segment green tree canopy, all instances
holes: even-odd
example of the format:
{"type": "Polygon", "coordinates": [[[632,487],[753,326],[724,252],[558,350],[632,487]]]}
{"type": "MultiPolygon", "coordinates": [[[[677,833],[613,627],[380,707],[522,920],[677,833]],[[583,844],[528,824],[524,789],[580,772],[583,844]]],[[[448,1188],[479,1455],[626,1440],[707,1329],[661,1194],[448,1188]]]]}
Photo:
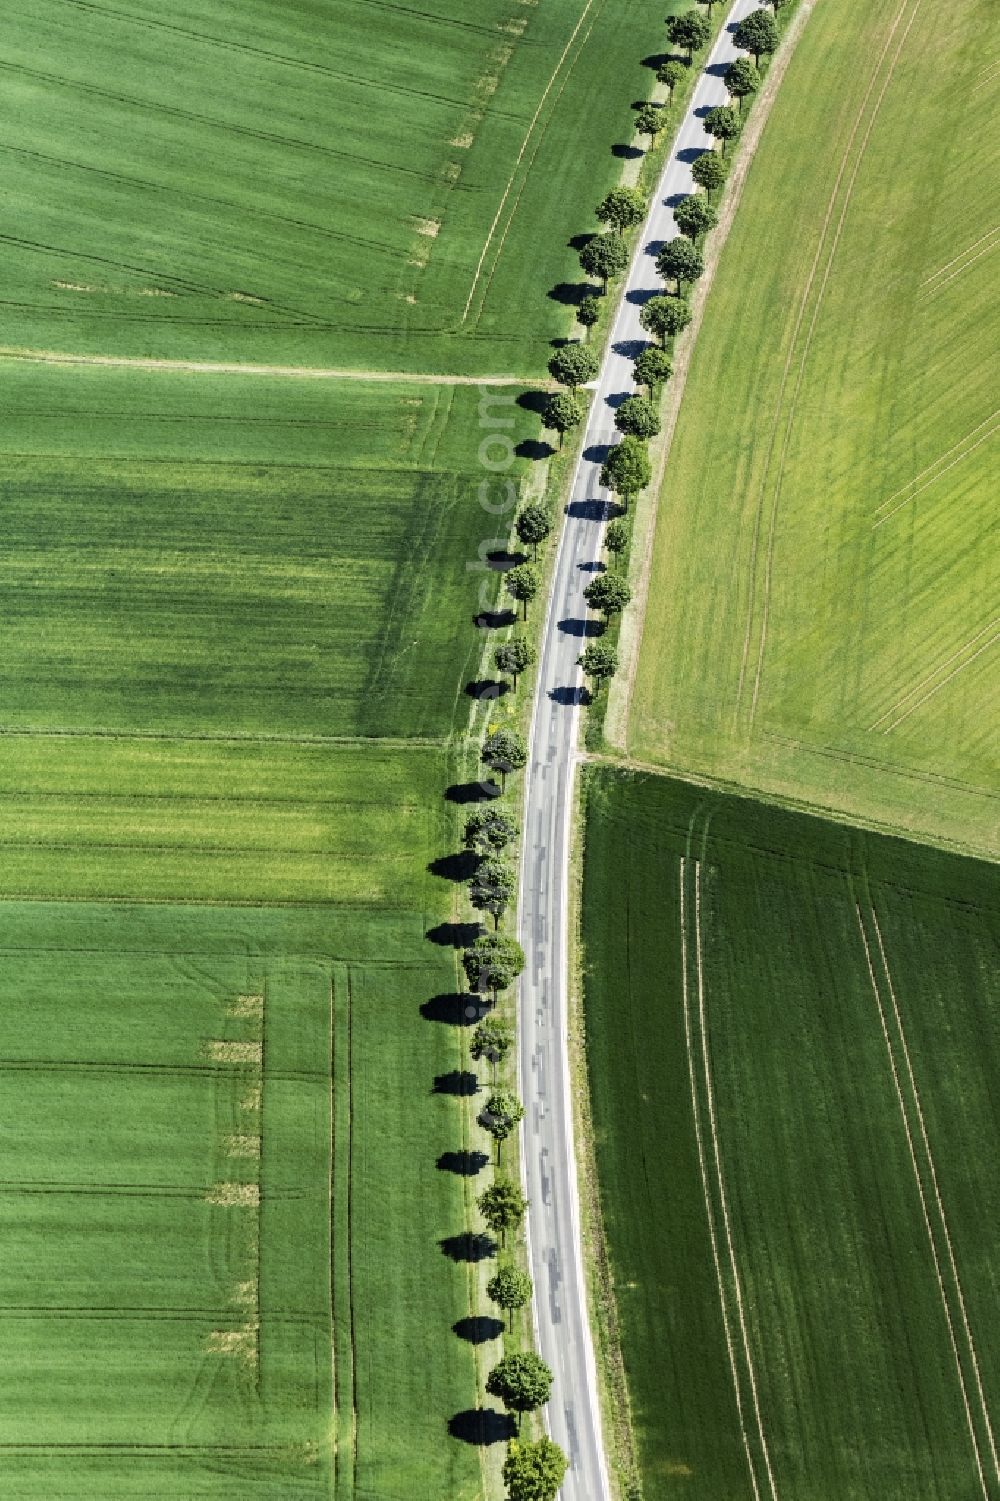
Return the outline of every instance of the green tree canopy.
{"type": "Polygon", "coordinates": [[[717,213],[708,203],[706,198],[699,194],[692,194],[683,198],[674,210],[674,217],[678,228],[693,241],[716,225],[718,221],[717,213]]]}
{"type": "Polygon", "coordinates": [[[653,142],[664,124],[663,112],[662,107],[652,103],[645,103],[637,112],[635,118],[635,128],[639,134],[647,136],[653,142]]]}
{"type": "Polygon", "coordinates": [[[723,155],[725,153],[728,141],[734,139],[739,135],[741,127],[741,118],[738,111],[728,105],[715,107],[708,112],[703,121],[706,132],[722,142],[723,155]]]}
{"type": "Polygon", "coordinates": [[[616,426],[622,433],[645,439],[656,436],[660,430],[660,418],[652,402],[646,397],[639,395],[630,395],[623,400],[617,409],[615,415],[616,426]]]}
{"type": "Polygon", "coordinates": [[[475,810],[466,821],[464,832],[464,842],[466,849],[483,856],[500,852],[517,837],[517,826],[513,818],[500,807],[488,806],[475,810]]]}
{"type": "Polygon", "coordinates": [[[598,299],[592,295],[588,295],[583,298],[578,306],[576,315],[577,321],[586,329],[588,338],[590,329],[598,322],[600,314],[600,305],[598,299]]]}
{"type": "Polygon", "coordinates": [[[724,80],[728,93],[739,101],[742,109],[742,100],[756,92],[761,82],[759,71],[749,58],[742,57],[735,60],[727,69],[724,80]]]}
{"type": "Polygon", "coordinates": [[[487,1284],[486,1293],[495,1304],[506,1311],[508,1315],[508,1329],[513,1329],[513,1312],[526,1305],[532,1296],[533,1284],[530,1276],[512,1263],[508,1262],[499,1266],[497,1271],[487,1284]]]}
{"type": "MultiPolygon", "coordinates": [[[[545,428],[558,432],[561,448],[564,434],[580,424],[585,414],[585,407],[583,401],[575,391],[560,391],[549,396],[543,414],[543,421],[545,428]]],[[[542,512],[542,507],[533,508],[542,512]]]]}
{"type": "Polygon", "coordinates": [[[502,1145],[524,1117],[524,1109],[519,1099],[510,1091],[498,1089],[490,1095],[480,1116],[480,1122],[493,1138],[496,1145],[496,1161],[499,1166],[502,1145]]]}
{"type": "Polygon", "coordinates": [[[516,1414],[519,1420],[524,1413],[536,1410],[548,1402],[552,1385],[552,1372],[545,1362],[532,1350],[508,1354],[490,1371],[485,1383],[487,1392],[501,1400],[506,1408],[516,1414]]]}
{"type": "Polygon", "coordinates": [[[634,363],[634,373],[636,381],[646,387],[651,397],[659,385],[670,377],[672,370],[672,362],[664,350],[658,346],[650,345],[641,351],[634,363]]]}
{"type": "Polygon", "coordinates": [[[498,1175],[492,1184],[480,1194],[477,1202],[480,1213],[490,1230],[501,1236],[501,1241],[505,1246],[507,1233],[519,1226],[523,1219],[528,1203],[518,1183],[498,1175]]]}
{"type": "Polygon", "coordinates": [[[630,498],[648,485],[652,475],[651,464],[645,442],[632,436],[627,436],[610,450],[600,472],[600,483],[622,499],[627,509],[630,498]]]}
{"type": "Polygon", "coordinates": [[[509,1021],[494,1014],[483,1019],[475,1028],[470,1044],[470,1054],[474,1061],[486,1060],[490,1062],[495,1079],[497,1065],[503,1063],[514,1045],[514,1033],[509,1021]]]}
{"type": "Polygon", "coordinates": [[[483,744],[482,759],[485,764],[500,775],[504,787],[506,775],[513,771],[523,768],[527,760],[527,746],[522,736],[516,729],[504,727],[490,733],[483,744]]]}
{"type": "Polygon", "coordinates": [[[691,9],[667,20],[667,34],[673,44],[686,50],[689,62],[693,61],[693,54],[707,43],[711,35],[711,27],[707,18],[695,9],[691,9]]]}
{"type": "Polygon", "coordinates": [[[476,910],[487,912],[493,917],[495,928],[499,928],[499,922],[516,893],[517,883],[514,869],[498,856],[490,856],[483,860],[474,873],[469,884],[469,896],[471,904],[476,910]]]}
{"type": "Polygon", "coordinates": [[[726,166],[720,155],[713,151],[707,150],[699,155],[691,166],[691,174],[696,184],[705,190],[709,198],[712,192],[720,188],[726,177],[726,166]]]}
{"type": "Polygon", "coordinates": [[[668,93],[671,98],[675,87],[685,76],[687,70],[683,64],[675,59],[668,59],[659,68],[657,74],[658,81],[668,89],[668,93]]]}
{"type": "Polygon", "coordinates": [[[516,635],[508,641],[497,646],[494,651],[494,662],[498,671],[511,677],[516,690],[518,676],[534,663],[536,656],[535,648],[525,637],[516,635]]]}
{"type": "Polygon", "coordinates": [[[581,343],[570,343],[557,350],[549,361],[549,369],[554,378],[560,383],[573,389],[594,379],[599,371],[599,360],[594,352],[581,343]]]}
{"type": "Polygon", "coordinates": [[[604,681],[614,676],[618,668],[618,656],[614,646],[599,641],[590,643],[578,659],[578,664],[588,678],[592,679],[595,685],[593,693],[596,698],[604,681]]]}
{"type": "Polygon", "coordinates": [[[591,608],[603,614],[607,622],[627,606],[632,596],[630,587],[626,579],[621,575],[612,571],[607,571],[595,577],[584,591],[584,596],[591,608]]]}
{"type": "Polygon", "coordinates": [[[491,990],[495,1001],[500,992],[509,988],[523,971],[525,960],[523,951],[517,940],[505,934],[493,933],[481,936],[463,955],[463,965],[471,989],[475,991],[491,990]]]}
{"type": "Polygon", "coordinates": [[[568,1466],[568,1460],[560,1447],[547,1437],[534,1442],[511,1441],[502,1473],[508,1493],[508,1501],[554,1501],[563,1482],[568,1466]]]}
{"type": "Polygon", "coordinates": [[[522,604],[523,619],[527,619],[529,602],[536,596],[540,587],[540,577],[536,568],[531,564],[525,563],[510,569],[504,576],[504,587],[509,595],[522,604]]]}
{"type": "Polygon", "coordinates": [[[628,251],[625,242],[618,234],[610,233],[594,236],[585,244],[579,254],[580,265],[586,274],[601,279],[603,292],[607,292],[609,280],[625,271],[628,264],[628,251]]]}
{"type": "Polygon", "coordinates": [[[638,189],[630,187],[617,187],[609,192],[597,207],[596,216],[600,222],[605,223],[620,234],[643,221],[647,206],[645,197],[638,189]]]}
{"type": "Polygon", "coordinates": [[[607,525],[604,536],[604,544],[608,551],[615,555],[622,553],[627,549],[629,541],[629,533],[628,528],[624,521],[616,518],[607,525]]]}
{"type": "Polygon", "coordinates": [[[777,49],[779,38],[774,17],[769,10],[761,8],[749,14],[734,28],[733,41],[737,47],[752,54],[756,65],[762,56],[773,53],[777,49]]]}
{"type": "Polygon", "coordinates": [[[675,297],[659,296],[650,299],[643,307],[640,314],[641,325],[648,332],[659,338],[665,344],[668,337],[672,338],[689,324],[691,315],[689,305],[684,301],[675,297]]]}
{"type": "MultiPolygon", "coordinates": [[[[552,527],[551,515],[546,507],[537,502],[531,502],[521,510],[517,518],[516,529],[520,542],[533,547],[536,557],[538,544],[550,534],[552,527]]],[[[558,395],[569,401],[579,401],[569,392],[558,395]]]]}
{"type": "Polygon", "coordinates": [[[658,271],[665,279],[670,278],[675,279],[677,295],[682,295],[684,281],[694,282],[704,273],[704,264],[701,252],[689,239],[679,236],[666,243],[656,257],[656,266],[658,271]]]}

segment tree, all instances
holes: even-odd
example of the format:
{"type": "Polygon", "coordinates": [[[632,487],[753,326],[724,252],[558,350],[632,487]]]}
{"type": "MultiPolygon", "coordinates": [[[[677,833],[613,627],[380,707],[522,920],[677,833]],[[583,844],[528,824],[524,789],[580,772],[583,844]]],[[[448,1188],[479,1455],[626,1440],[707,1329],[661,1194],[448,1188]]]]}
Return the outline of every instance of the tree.
{"type": "Polygon", "coordinates": [[[645,217],[647,206],[645,197],[639,190],[631,187],[619,187],[610,191],[596,208],[596,216],[599,221],[608,225],[620,235],[626,230],[641,223],[645,217]]]}
{"type": "Polygon", "coordinates": [[[659,68],[657,74],[658,81],[668,89],[668,100],[672,100],[673,92],[677,84],[685,77],[686,67],[676,59],[668,59],[659,68]]]}
{"type": "Polygon", "coordinates": [[[619,613],[628,605],[632,596],[630,587],[627,581],[622,575],[610,571],[597,575],[584,591],[584,596],[591,608],[605,616],[605,620],[609,622],[614,615],[619,613]]]}
{"type": "Polygon", "coordinates": [[[629,538],[628,529],[624,521],[617,519],[610,522],[606,528],[604,536],[604,545],[613,555],[617,555],[625,551],[628,546],[629,538]]]}
{"type": "Polygon", "coordinates": [[[578,321],[585,329],[587,338],[589,338],[590,329],[598,322],[600,314],[600,305],[597,298],[591,295],[587,295],[583,298],[578,307],[576,316],[578,321]]]}
{"type": "Polygon", "coordinates": [[[696,10],[692,9],[667,19],[667,34],[673,44],[686,49],[689,65],[693,60],[693,54],[707,43],[711,34],[711,27],[707,18],[696,10]]]}
{"type": "Polygon", "coordinates": [[[504,587],[511,597],[522,603],[523,619],[527,620],[528,604],[537,595],[540,585],[540,579],[537,569],[531,564],[521,564],[509,570],[504,577],[504,587]]]}
{"type": "Polygon", "coordinates": [[[501,1244],[505,1246],[507,1233],[521,1224],[527,1207],[527,1202],[518,1184],[509,1179],[497,1176],[492,1184],[479,1196],[477,1203],[481,1214],[489,1229],[501,1236],[501,1244]]]}
{"type": "Polygon", "coordinates": [[[464,846],[476,855],[485,856],[500,852],[516,838],[518,830],[514,821],[502,808],[493,806],[473,811],[466,823],[464,833],[464,846]]]}
{"type": "Polygon", "coordinates": [[[634,363],[634,375],[637,382],[646,387],[651,399],[655,394],[656,388],[669,377],[672,371],[672,364],[668,355],[659,346],[651,345],[641,351],[634,363]]]}
{"type": "Polygon", "coordinates": [[[500,992],[509,988],[523,971],[525,959],[521,945],[513,938],[497,932],[481,936],[463,955],[463,965],[471,990],[479,992],[489,989],[496,1003],[500,992]]]}
{"type": "Polygon", "coordinates": [[[502,728],[491,733],[483,744],[482,761],[501,776],[501,785],[504,790],[506,775],[513,771],[523,768],[527,760],[527,747],[523,738],[516,729],[502,728]]]}
{"type": "Polygon", "coordinates": [[[495,1082],[497,1066],[505,1060],[514,1044],[514,1034],[511,1025],[502,1017],[491,1015],[480,1022],[474,1030],[470,1045],[470,1056],[478,1062],[486,1058],[491,1064],[495,1082]]]}
{"type": "Polygon", "coordinates": [[[645,443],[632,436],[625,436],[619,444],[612,447],[600,471],[600,483],[620,497],[627,512],[630,498],[648,485],[652,476],[652,469],[645,443]]]}
{"type": "Polygon", "coordinates": [[[515,1129],[524,1116],[524,1108],[517,1096],[509,1091],[495,1090],[490,1096],[480,1117],[480,1122],[493,1138],[496,1145],[496,1165],[500,1164],[502,1144],[515,1129]]]}
{"type": "Polygon", "coordinates": [[[568,1469],[568,1460],[560,1447],[547,1437],[534,1442],[511,1441],[502,1472],[503,1479],[508,1491],[508,1501],[554,1501],[568,1469]]]}
{"type": "Polygon", "coordinates": [[[486,1291],[491,1300],[508,1313],[508,1329],[513,1330],[513,1317],[514,1311],[526,1305],[532,1296],[533,1284],[531,1277],[512,1263],[505,1263],[499,1267],[497,1271],[487,1284],[486,1291]]]}
{"type": "Polygon", "coordinates": [[[656,436],[660,430],[660,420],[656,409],[648,398],[638,395],[630,395],[623,400],[617,409],[615,415],[616,426],[622,433],[645,439],[656,436]]]}
{"type": "MultiPolygon", "coordinates": [[[[551,515],[544,506],[536,502],[531,502],[518,515],[515,526],[520,541],[526,545],[531,545],[536,559],[538,545],[550,534],[552,527],[551,515]]],[[[559,393],[554,399],[560,399],[578,403],[578,399],[570,393],[559,393]]]]}
{"type": "Polygon", "coordinates": [[[519,1428],[522,1414],[541,1408],[549,1400],[552,1384],[552,1371],[533,1350],[508,1354],[490,1371],[485,1383],[487,1392],[501,1400],[506,1408],[516,1414],[519,1428]]]}
{"type": "Polygon", "coordinates": [[[701,253],[689,239],[682,236],[667,242],[657,256],[656,265],[658,272],[665,278],[673,278],[676,283],[676,291],[678,296],[682,295],[684,280],[694,282],[703,274],[704,265],[701,253]]]}
{"type": "Polygon", "coordinates": [[[663,119],[662,108],[652,103],[646,103],[637,111],[635,119],[635,127],[638,133],[649,137],[651,147],[663,125],[663,119]]]}
{"type": "Polygon", "coordinates": [[[742,57],[734,61],[727,69],[724,80],[728,93],[737,100],[741,111],[743,99],[755,93],[760,86],[761,78],[757,68],[748,58],[742,57]]]}
{"type": "Polygon", "coordinates": [[[692,178],[699,187],[703,188],[710,200],[711,193],[722,186],[726,176],[726,168],[720,156],[712,150],[706,150],[699,155],[691,166],[692,178]]]}
{"type": "Polygon", "coordinates": [[[688,303],[674,297],[658,296],[650,299],[643,307],[640,314],[640,323],[646,331],[661,339],[664,346],[668,337],[672,338],[686,327],[690,321],[691,315],[688,303]]]}
{"type": "Polygon", "coordinates": [[[470,902],[476,910],[488,912],[493,918],[497,930],[500,920],[515,895],[517,883],[515,872],[505,861],[496,856],[490,856],[481,863],[470,880],[469,891],[470,902]]]}
{"type": "Polygon", "coordinates": [[[738,111],[729,106],[717,106],[708,112],[703,121],[706,132],[722,142],[722,154],[725,155],[727,143],[739,135],[741,127],[741,117],[738,111]]]}
{"type": "Polygon", "coordinates": [[[589,239],[580,252],[579,257],[581,266],[587,275],[599,278],[602,283],[602,290],[606,294],[610,279],[624,272],[628,264],[628,252],[624,241],[619,235],[610,233],[602,235],[596,235],[589,239]]]}
{"type": "Polygon", "coordinates": [[[543,427],[559,433],[559,446],[562,447],[564,435],[582,421],[585,410],[582,400],[574,391],[559,391],[549,396],[542,414],[543,427]]]}
{"type": "Polygon", "coordinates": [[[578,664],[586,676],[594,681],[595,685],[591,695],[596,698],[604,681],[614,676],[618,668],[618,656],[614,647],[602,642],[592,642],[578,659],[578,664]]]}
{"type": "Polygon", "coordinates": [[[549,362],[549,370],[557,381],[573,390],[595,378],[599,369],[599,361],[594,352],[580,343],[571,343],[557,350],[549,362]]]}
{"type": "Polygon", "coordinates": [[[494,651],[494,661],[498,671],[512,677],[513,686],[516,691],[518,676],[536,661],[536,652],[534,646],[522,636],[514,636],[508,641],[496,647],[494,651]]]}
{"type": "Polygon", "coordinates": [[[683,198],[674,210],[674,217],[678,228],[694,242],[698,236],[713,228],[718,222],[717,212],[708,204],[707,199],[697,194],[692,194],[683,198]]]}
{"type": "Polygon", "coordinates": [[[779,39],[776,24],[773,16],[768,10],[761,8],[749,14],[734,28],[733,41],[737,47],[752,54],[755,64],[759,65],[761,56],[773,53],[777,48],[779,39]]]}

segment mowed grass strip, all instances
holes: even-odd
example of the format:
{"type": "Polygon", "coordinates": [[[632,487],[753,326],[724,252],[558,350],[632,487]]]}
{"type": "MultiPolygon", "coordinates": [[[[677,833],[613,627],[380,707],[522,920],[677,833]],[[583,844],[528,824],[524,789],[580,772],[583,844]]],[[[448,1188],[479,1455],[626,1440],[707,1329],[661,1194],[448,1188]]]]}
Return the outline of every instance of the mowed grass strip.
{"type": "MultiPolygon", "coordinates": [[[[491,477],[479,464],[479,390],[291,381],[12,364],[5,368],[3,501],[7,525],[0,591],[5,620],[1,723],[8,727],[173,731],[222,734],[446,736],[482,643],[472,623],[485,564],[482,542],[504,546],[509,520],[488,514],[479,503],[480,486],[491,477]]],[[[533,420],[509,391],[490,392],[489,416],[514,446],[533,420]]]]}
{"type": "Polygon", "coordinates": [[[436,1096],[417,1135],[404,1129],[413,1069],[429,1080],[457,1065],[453,1030],[424,1022],[419,1002],[454,985],[451,958],[415,941],[397,918],[319,908],[298,911],[4,903],[0,1049],[6,1163],[0,1181],[6,1252],[0,1270],[0,1315],[6,1343],[0,1440],[10,1493],[37,1497],[312,1497],[378,1492],[476,1497],[479,1467],[473,1449],[427,1440],[428,1422],[443,1437],[448,1416],[467,1404],[473,1379],[471,1346],[440,1336],[465,1309],[464,1271],[441,1255],[436,1239],[463,1218],[463,1182],[434,1168],[435,1156],[455,1146],[453,1101],[436,1096]],[[401,1198],[393,1184],[404,1169],[421,1192],[401,1198]],[[332,956],[346,949],[359,957],[350,967],[332,956]],[[390,1125],[398,1151],[382,1151],[390,1125]]]}
{"type": "Polygon", "coordinates": [[[10,212],[0,243],[7,331],[17,344],[82,351],[413,369],[542,370],[550,337],[564,332],[565,308],[542,293],[566,279],[569,239],[619,170],[610,145],[629,136],[629,97],[647,92],[640,59],[662,45],[662,8],[647,0],[555,0],[537,8],[509,0],[487,0],[472,13],[456,0],[415,8],[311,1],[292,7],[193,0],[161,16],[133,6],[33,0],[20,9],[1,68],[14,122],[0,149],[0,177],[10,212]]]}
{"type": "Polygon", "coordinates": [[[991,1143],[998,1129],[996,975],[1000,941],[1000,888],[995,867],[659,778],[595,770],[588,773],[583,925],[588,1052],[601,1187],[645,1489],[652,1498],[771,1495],[769,1468],[778,1495],[948,1501],[993,1494],[992,1418],[1000,1388],[990,1230],[1000,1194],[991,1143]],[[882,970],[875,923],[888,956],[901,1030],[882,970]],[[877,999],[859,926],[859,910],[875,956],[877,999]]]}
{"type": "Polygon", "coordinates": [[[943,37],[933,9],[880,2],[815,12],[803,34],[758,150],[705,312],[661,499],[647,615],[627,738],[636,757],[733,779],[994,854],[998,848],[997,755],[990,733],[1000,684],[995,469],[995,213],[985,184],[995,163],[1000,93],[984,62],[996,49],[995,14],[978,0],[961,0],[943,37]]]}

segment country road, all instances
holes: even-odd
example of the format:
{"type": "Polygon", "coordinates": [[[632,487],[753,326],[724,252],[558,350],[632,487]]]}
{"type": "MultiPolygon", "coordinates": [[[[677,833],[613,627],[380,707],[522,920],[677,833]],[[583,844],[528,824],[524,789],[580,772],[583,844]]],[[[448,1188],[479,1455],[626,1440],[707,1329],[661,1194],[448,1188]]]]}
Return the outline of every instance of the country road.
{"type": "Polygon", "coordinates": [[[562,1501],[610,1501],[609,1476],[602,1435],[595,1358],[587,1310],[587,1286],[582,1254],[567,1033],[568,896],[573,790],[582,676],[575,662],[586,644],[588,609],[582,593],[601,557],[601,539],[610,497],[599,485],[599,470],[609,445],[618,440],[613,411],[622,397],[633,392],[632,359],[648,340],[639,323],[640,307],[649,296],[664,290],[652,262],[659,245],[677,233],[671,204],[694,189],[689,163],[713,144],[700,123],[704,111],[727,100],[721,73],[738,54],[732,43],[731,27],[757,6],[756,0],[736,0],[703,69],[673,144],[627,276],[611,338],[599,374],[561,536],[542,643],[525,786],[525,822],[519,905],[519,935],[527,958],[520,991],[519,1077],[526,1113],[522,1138],[522,1162],[529,1205],[528,1250],[535,1287],[534,1311],[539,1351],[554,1372],[553,1394],[547,1410],[548,1429],[572,1461],[560,1494],[562,1501]]]}

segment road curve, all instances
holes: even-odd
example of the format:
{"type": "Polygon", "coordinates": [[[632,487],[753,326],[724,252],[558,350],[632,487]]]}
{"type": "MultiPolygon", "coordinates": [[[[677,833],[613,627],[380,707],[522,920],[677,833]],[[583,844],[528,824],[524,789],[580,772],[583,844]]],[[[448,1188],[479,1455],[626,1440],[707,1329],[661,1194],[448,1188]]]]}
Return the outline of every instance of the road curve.
{"type": "Polygon", "coordinates": [[[560,539],[544,631],[531,727],[525,789],[525,819],[519,902],[519,935],[527,959],[520,989],[519,1079],[526,1112],[520,1150],[528,1200],[528,1253],[535,1286],[534,1315],[539,1352],[554,1371],[553,1395],[546,1411],[549,1429],[572,1463],[560,1494],[563,1501],[611,1501],[602,1433],[595,1357],[587,1309],[587,1285],[582,1253],[567,1034],[567,989],[569,860],[581,675],[578,665],[588,613],[583,591],[599,558],[608,494],[599,485],[599,470],[609,444],[618,440],[613,411],[622,396],[633,392],[632,359],[648,340],[638,320],[643,301],[663,289],[652,261],[661,243],[677,234],[671,204],[694,189],[689,162],[713,144],[701,125],[705,110],[727,101],[721,73],[738,54],[732,43],[731,28],[757,6],[757,0],[736,0],[701,72],[689,107],[679,128],[628,273],[614,327],[600,371],[560,539]]]}

